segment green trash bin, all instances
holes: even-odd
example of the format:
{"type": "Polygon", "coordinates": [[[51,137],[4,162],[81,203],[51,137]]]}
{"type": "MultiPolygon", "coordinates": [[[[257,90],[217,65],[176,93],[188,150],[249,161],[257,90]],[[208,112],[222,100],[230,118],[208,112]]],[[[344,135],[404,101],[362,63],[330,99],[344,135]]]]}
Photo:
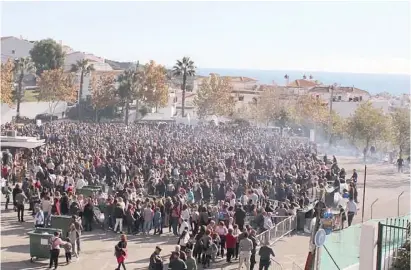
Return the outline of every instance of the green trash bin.
{"type": "Polygon", "coordinates": [[[101,186],[85,186],[81,189],[76,190],[77,195],[78,194],[81,194],[86,197],[89,197],[93,195],[93,193],[98,193],[103,190],[102,189],[101,186]]]}
{"type": "Polygon", "coordinates": [[[52,215],[51,218],[51,228],[57,229],[61,229],[62,233],[61,236],[66,239],[69,228],[69,227],[72,222],[72,216],[64,215],[52,215]]]}
{"type": "Polygon", "coordinates": [[[30,261],[33,262],[34,258],[39,259],[49,259],[50,257],[50,240],[53,235],[53,233],[51,233],[51,234],[46,231],[41,232],[37,232],[37,229],[34,231],[26,233],[29,235],[30,251],[30,261]]]}
{"type": "Polygon", "coordinates": [[[35,228],[34,233],[41,233],[39,234],[46,232],[53,235],[55,231],[56,232],[59,232],[61,235],[62,231],[61,229],[53,228],[45,228],[37,227],[39,228],[35,228]]]}

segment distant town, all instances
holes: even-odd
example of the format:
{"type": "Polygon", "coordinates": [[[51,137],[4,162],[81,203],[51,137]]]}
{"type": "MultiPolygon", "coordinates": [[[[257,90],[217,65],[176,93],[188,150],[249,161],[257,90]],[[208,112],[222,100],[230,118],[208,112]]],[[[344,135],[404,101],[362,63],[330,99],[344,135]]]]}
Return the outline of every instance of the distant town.
{"type": "MultiPolygon", "coordinates": [[[[386,114],[396,108],[404,108],[410,105],[410,96],[406,94],[399,96],[392,96],[388,93],[383,93],[372,96],[369,92],[350,85],[331,85],[325,85],[309,74],[302,74],[301,78],[291,78],[286,74],[284,74],[284,82],[276,84],[261,84],[256,79],[252,78],[237,76],[223,76],[230,81],[232,88],[231,94],[235,101],[235,108],[234,113],[240,113],[244,106],[257,100],[262,92],[267,89],[271,89],[275,90],[280,98],[286,100],[294,99],[299,96],[311,95],[321,100],[327,104],[332,101],[334,111],[343,117],[349,117],[356,109],[361,101],[369,101],[377,108],[381,108],[386,114]]],[[[65,54],[64,65],[63,67],[65,71],[69,71],[72,65],[81,60],[88,60],[95,69],[91,72],[95,75],[108,73],[118,75],[136,63],[129,62],[118,62],[100,57],[93,54],[75,50],[61,41],[58,41],[62,47],[65,54]]],[[[30,51],[34,45],[34,41],[27,40],[22,37],[7,36],[1,38],[1,60],[3,64],[9,59],[23,58],[30,56],[30,51]]],[[[172,76],[168,76],[170,81],[168,100],[166,106],[157,110],[158,117],[162,117],[177,116],[181,108],[182,95],[181,86],[181,78],[176,78],[172,76]]],[[[196,114],[195,107],[193,103],[200,83],[204,78],[204,76],[197,76],[188,78],[187,83],[187,92],[185,96],[185,110],[194,118],[196,114]]],[[[35,74],[26,74],[24,80],[24,87],[25,91],[35,90],[37,87],[35,74]]],[[[82,99],[90,98],[90,80],[91,76],[85,76],[82,88],[82,99]]]]}

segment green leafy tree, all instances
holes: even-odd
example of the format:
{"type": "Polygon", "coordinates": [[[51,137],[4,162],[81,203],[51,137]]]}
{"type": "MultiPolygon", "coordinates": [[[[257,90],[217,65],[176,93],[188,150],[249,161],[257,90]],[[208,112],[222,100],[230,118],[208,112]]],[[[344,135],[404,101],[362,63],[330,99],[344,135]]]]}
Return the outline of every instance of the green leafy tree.
{"type": "Polygon", "coordinates": [[[181,87],[182,93],[182,117],[186,116],[185,115],[185,111],[184,113],[185,107],[185,94],[187,90],[187,81],[188,77],[195,76],[195,71],[196,67],[194,66],[194,62],[188,57],[183,57],[183,59],[181,60],[177,60],[176,64],[173,68],[173,75],[179,77],[183,76],[182,77],[182,83],[181,87]]]}
{"type": "Polygon", "coordinates": [[[406,108],[396,108],[391,114],[391,133],[392,131],[391,137],[394,145],[399,146],[399,154],[401,157],[404,151],[409,153],[410,147],[410,110],[406,108]]]}
{"type": "Polygon", "coordinates": [[[200,85],[193,103],[197,106],[197,113],[202,119],[208,115],[229,116],[233,111],[235,105],[233,97],[231,95],[232,90],[232,86],[228,78],[219,77],[213,73],[209,78],[205,78],[200,85]]]}
{"type": "MultiPolygon", "coordinates": [[[[388,117],[385,116],[382,109],[378,109],[372,106],[371,102],[366,102],[359,105],[355,112],[353,116],[348,119],[347,127],[350,137],[354,137],[359,140],[365,145],[366,149],[369,149],[371,143],[375,142],[380,139],[386,138],[387,134],[388,126],[388,117]]],[[[364,155],[364,160],[366,157],[364,155]]]]}
{"type": "Polygon", "coordinates": [[[29,52],[32,60],[36,69],[36,73],[39,77],[45,70],[53,70],[58,69],[63,67],[65,56],[65,54],[61,45],[52,39],[42,39],[44,40],[37,41],[29,52]]]}
{"type": "Polygon", "coordinates": [[[20,106],[23,95],[23,80],[26,75],[30,74],[35,72],[35,68],[33,63],[29,57],[25,57],[27,58],[19,58],[15,59],[14,63],[14,67],[13,71],[15,75],[14,76],[17,80],[17,88],[15,92],[15,98],[17,105],[16,111],[17,113],[17,118],[21,117],[20,116],[20,106]]]}

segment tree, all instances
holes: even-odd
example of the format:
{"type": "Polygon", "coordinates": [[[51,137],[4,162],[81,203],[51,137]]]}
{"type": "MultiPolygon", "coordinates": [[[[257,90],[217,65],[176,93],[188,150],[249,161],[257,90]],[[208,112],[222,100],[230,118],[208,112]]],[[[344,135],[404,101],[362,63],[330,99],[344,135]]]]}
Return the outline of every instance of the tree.
{"type": "Polygon", "coordinates": [[[71,72],[77,73],[80,72],[80,81],[78,95],[78,105],[77,103],[78,109],[78,119],[81,120],[81,103],[83,94],[83,90],[84,76],[88,76],[93,70],[94,72],[94,65],[90,64],[88,59],[77,60],[76,64],[72,64],[71,68],[71,72]]]}
{"type": "Polygon", "coordinates": [[[194,62],[188,57],[183,57],[183,59],[181,60],[177,60],[176,64],[173,68],[173,74],[178,77],[182,76],[182,80],[183,80],[181,85],[182,95],[182,117],[186,116],[185,115],[185,111],[184,113],[185,107],[185,95],[187,88],[187,81],[188,77],[195,76],[195,71],[196,67],[194,66],[194,62]]]}
{"type": "Polygon", "coordinates": [[[256,119],[260,122],[262,122],[268,125],[272,121],[276,121],[278,118],[280,110],[280,97],[278,93],[275,88],[270,87],[266,87],[261,93],[259,98],[255,101],[255,107],[256,119]]]}
{"type": "MultiPolygon", "coordinates": [[[[333,141],[333,138],[340,137],[341,139],[346,132],[347,124],[347,123],[344,118],[340,116],[340,115],[333,110],[332,112],[331,110],[331,141],[333,141]]],[[[329,129],[329,127],[330,126],[326,125],[326,128],[329,129]]]]}
{"type": "Polygon", "coordinates": [[[300,97],[299,97],[295,105],[296,105],[295,112],[296,120],[303,124],[309,124],[315,127],[321,125],[328,123],[329,117],[329,107],[322,100],[311,95],[305,95],[300,97]]]}
{"type": "Polygon", "coordinates": [[[1,66],[1,92],[0,99],[1,103],[5,103],[11,105],[13,102],[14,79],[14,66],[13,62],[9,59],[6,63],[2,63],[1,66]]]}
{"type": "Polygon", "coordinates": [[[63,67],[64,64],[65,54],[61,45],[52,39],[48,38],[50,39],[45,39],[35,42],[33,47],[29,52],[32,60],[36,69],[36,74],[39,76],[46,70],[58,69],[63,67]]]}
{"type": "Polygon", "coordinates": [[[13,71],[15,75],[14,75],[17,80],[17,91],[15,91],[15,99],[17,103],[17,118],[21,117],[20,116],[20,106],[23,95],[22,91],[23,89],[23,80],[26,75],[35,72],[35,68],[33,64],[33,63],[29,57],[25,57],[27,58],[19,58],[15,59],[14,63],[14,67],[13,71]]]}
{"type": "MultiPolygon", "coordinates": [[[[360,140],[364,143],[367,150],[369,149],[371,143],[376,142],[377,140],[385,137],[387,133],[388,122],[388,118],[384,115],[382,109],[374,108],[370,102],[366,102],[359,105],[354,114],[354,115],[349,118],[347,123],[348,127],[347,129],[350,133],[354,133],[356,135],[350,134],[348,135],[353,136],[360,140]]],[[[364,154],[364,159],[366,157],[364,154]]],[[[366,152],[363,153],[366,154],[366,152]]]]}
{"type": "Polygon", "coordinates": [[[49,102],[49,110],[52,115],[60,101],[71,102],[76,99],[76,91],[75,78],[73,74],[64,72],[63,68],[58,68],[60,69],[44,70],[40,78],[38,83],[39,91],[39,99],[49,102]]]}
{"type": "Polygon", "coordinates": [[[91,101],[94,109],[96,113],[96,121],[98,123],[99,113],[106,108],[115,104],[116,102],[115,96],[116,94],[116,79],[114,75],[110,73],[106,74],[98,75],[92,77],[91,82],[91,91],[92,97],[91,101]]]}
{"type": "Polygon", "coordinates": [[[199,86],[194,102],[197,108],[197,113],[200,118],[204,118],[205,116],[210,115],[226,116],[232,114],[235,105],[234,100],[231,94],[233,88],[228,78],[222,77],[212,74],[209,78],[204,78],[199,86]]]}
{"type": "MultiPolygon", "coordinates": [[[[129,118],[129,104],[132,100],[136,99],[140,99],[142,97],[141,88],[140,81],[141,83],[141,72],[139,72],[139,67],[138,62],[135,68],[126,70],[120,75],[118,79],[119,85],[117,89],[117,93],[125,109],[125,122],[128,126],[129,118]]],[[[136,112],[139,110],[136,108],[136,112]]]]}
{"type": "Polygon", "coordinates": [[[410,112],[409,108],[397,108],[392,112],[390,116],[391,124],[391,130],[392,134],[393,144],[399,147],[399,155],[402,156],[404,150],[409,154],[410,144],[410,112]]]}
{"type": "Polygon", "coordinates": [[[142,81],[140,85],[143,89],[146,103],[151,106],[156,108],[156,112],[159,107],[164,107],[167,105],[168,99],[167,71],[165,67],[157,64],[152,60],[144,66],[141,77],[142,81]]]}

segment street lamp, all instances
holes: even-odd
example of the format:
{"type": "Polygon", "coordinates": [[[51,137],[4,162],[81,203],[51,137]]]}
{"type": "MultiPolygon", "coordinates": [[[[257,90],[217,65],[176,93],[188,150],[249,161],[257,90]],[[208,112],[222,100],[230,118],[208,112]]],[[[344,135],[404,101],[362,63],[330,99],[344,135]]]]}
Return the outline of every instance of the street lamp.
{"type": "Polygon", "coordinates": [[[338,86],[337,83],[335,83],[328,88],[331,90],[330,99],[329,117],[328,126],[329,144],[329,146],[331,146],[332,140],[332,131],[331,133],[332,125],[332,108],[333,102],[334,90],[336,90],[338,86]]]}

